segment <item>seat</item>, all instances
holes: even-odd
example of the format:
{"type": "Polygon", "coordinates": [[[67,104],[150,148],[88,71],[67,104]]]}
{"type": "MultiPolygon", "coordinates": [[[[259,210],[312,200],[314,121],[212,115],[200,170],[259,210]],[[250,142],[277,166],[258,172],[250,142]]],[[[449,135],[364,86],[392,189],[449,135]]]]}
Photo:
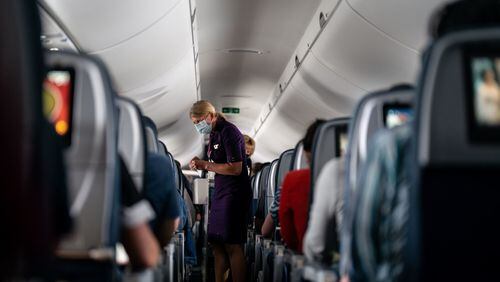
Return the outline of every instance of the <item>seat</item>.
{"type": "Polygon", "coordinates": [[[265,213],[266,217],[269,212],[269,209],[273,201],[275,196],[276,186],[276,180],[278,172],[278,164],[279,160],[277,159],[270,163],[272,164],[271,165],[267,181],[267,185],[265,188],[265,210],[264,215],[265,213]]]}
{"type": "Polygon", "coordinates": [[[310,168],[311,168],[311,176],[310,206],[314,199],[314,185],[324,165],[330,160],[334,158],[339,158],[341,154],[340,152],[341,148],[341,135],[346,135],[350,121],[350,118],[337,118],[327,121],[319,126],[315,134],[314,141],[311,153],[312,157],[310,168]]]}
{"type": "Polygon", "coordinates": [[[140,192],[145,188],[145,182],[144,176],[146,169],[147,146],[145,129],[142,120],[142,113],[139,107],[132,101],[123,97],[119,97],[115,100],[119,110],[118,150],[123,159],[136,186],[140,192]]]}
{"type": "Polygon", "coordinates": [[[167,154],[168,151],[166,146],[165,143],[161,142],[163,141],[158,140],[158,145],[160,154],[164,155],[167,154]]]}
{"type": "Polygon", "coordinates": [[[110,79],[104,66],[96,60],[86,56],[61,52],[47,52],[45,57],[49,71],[48,76],[52,75],[56,76],[56,83],[74,82],[69,100],[73,107],[65,128],[72,133],[63,140],[68,147],[65,153],[65,160],[68,173],[69,193],[71,214],[75,222],[75,227],[72,235],[64,240],[58,248],[58,254],[60,258],[59,273],[64,279],[111,279],[115,273],[115,246],[118,241],[119,229],[120,194],[118,149],[117,143],[118,120],[115,105],[115,93],[112,89],[110,79]]]}
{"type": "Polygon", "coordinates": [[[281,186],[287,174],[291,169],[292,164],[295,151],[295,149],[290,149],[285,151],[280,155],[278,163],[277,174],[275,180],[275,189],[281,189],[281,186]]]}
{"type": "Polygon", "coordinates": [[[0,219],[2,223],[2,231],[0,237],[0,280],[44,280],[52,270],[53,246],[58,242],[61,236],[69,231],[70,226],[69,209],[67,205],[67,187],[61,146],[52,126],[49,125],[42,112],[42,87],[43,65],[40,37],[40,25],[37,7],[34,1],[5,0],[0,3],[0,33],[2,37],[0,52],[0,85],[3,100],[0,106],[0,127],[2,131],[1,146],[3,150],[0,174],[0,219]]]}
{"type": "MultiPolygon", "coordinates": [[[[364,97],[358,103],[354,112],[352,123],[349,136],[349,144],[346,155],[346,193],[344,193],[344,225],[342,237],[341,273],[346,273],[351,264],[351,243],[354,215],[356,207],[355,199],[357,198],[355,190],[362,174],[361,169],[366,161],[368,150],[368,146],[372,140],[375,133],[389,126],[387,120],[391,111],[398,111],[402,116],[402,121],[411,119],[414,100],[414,89],[411,85],[399,84],[388,89],[375,92],[364,97]]],[[[359,269],[360,266],[354,266],[359,269]]]]}
{"type": "Polygon", "coordinates": [[[291,164],[290,171],[304,169],[308,167],[307,161],[303,148],[303,144],[301,140],[300,143],[299,141],[294,149],[294,151],[293,156],[291,164]]]}
{"type": "Polygon", "coordinates": [[[146,132],[147,142],[147,146],[149,151],[155,153],[160,153],[160,150],[158,140],[158,133],[156,125],[152,119],[148,117],[144,116],[143,119],[144,124],[146,132]]]}
{"type": "Polygon", "coordinates": [[[381,129],[388,127],[387,122],[389,111],[394,110],[400,110],[402,114],[409,113],[412,109],[414,95],[414,90],[411,85],[401,84],[388,89],[376,92],[367,95],[360,100],[354,112],[350,134],[349,147],[347,151],[346,158],[347,168],[346,172],[348,181],[348,187],[353,190],[356,186],[356,182],[359,176],[359,169],[366,158],[369,143],[374,133],[381,129]]]}
{"type": "Polygon", "coordinates": [[[257,203],[255,215],[256,219],[256,229],[260,234],[261,227],[266,215],[266,188],[268,184],[270,170],[272,165],[268,164],[262,168],[260,175],[258,178],[259,179],[258,183],[258,187],[259,197],[257,203]]]}
{"type": "MultiPolygon", "coordinates": [[[[496,225],[500,218],[500,192],[497,179],[500,172],[500,136],[498,119],[484,118],[485,107],[481,99],[485,98],[479,87],[480,72],[490,68],[498,72],[498,63],[500,56],[500,27],[497,20],[495,25],[488,24],[487,27],[453,32],[436,41],[429,50],[423,67],[417,99],[414,128],[411,140],[415,146],[411,158],[410,172],[414,177],[410,191],[410,225],[408,231],[409,253],[407,262],[410,267],[416,266],[411,274],[418,275],[418,281],[456,281],[477,280],[490,281],[498,279],[498,270],[496,262],[500,261],[500,231],[496,225]]],[[[492,12],[483,10],[483,14],[492,12]]]]}

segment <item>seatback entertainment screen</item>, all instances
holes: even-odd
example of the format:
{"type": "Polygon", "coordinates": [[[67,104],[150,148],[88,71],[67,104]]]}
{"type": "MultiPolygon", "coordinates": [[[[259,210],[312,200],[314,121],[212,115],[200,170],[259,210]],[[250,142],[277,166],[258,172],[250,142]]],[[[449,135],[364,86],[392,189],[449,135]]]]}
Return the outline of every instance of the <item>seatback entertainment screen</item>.
{"type": "Polygon", "coordinates": [[[74,74],[73,70],[67,69],[62,69],[58,70],[51,70],[47,72],[43,86],[43,110],[46,117],[53,126],[55,131],[63,140],[64,146],[70,146],[71,142],[72,116],[72,109],[74,82],[74,74]]]}
{"type": "Polygon", "coordinates": [[[384,123],[387,128],[393,128],[404,124],[408,122],[413,116],[413,109],[408,105],[402,105],[388,105],[384,107],[384,123]]]}

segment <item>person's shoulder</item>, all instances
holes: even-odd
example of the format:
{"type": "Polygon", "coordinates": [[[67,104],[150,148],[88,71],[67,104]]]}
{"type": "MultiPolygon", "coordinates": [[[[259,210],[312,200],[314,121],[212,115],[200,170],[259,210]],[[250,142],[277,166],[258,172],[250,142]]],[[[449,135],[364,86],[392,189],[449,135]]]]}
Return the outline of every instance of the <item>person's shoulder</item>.
{"type": "Polygon", "coordinates": [[[149,152],[147,156],[148,170],[153,171],[167,171],[171,169],[171,164],[168,160],[167,157],[156,153],[153,153],[149,152]]]}
{"type": "Polygon", "coordinates": [[[242,137],[242,134],[236,125],[226,120],[222,120],[223,124],[221,131],[222,134],[230,134],[241,135],[242,137]]]}
{"type": "Polygon", "coordinates": [[[300,170],[296,170],[289,172],[286,176],[286,178],[290,181],[296,181],[300,179],[309,178],[310,176],[310,169],[302,169],[300,170]]]}

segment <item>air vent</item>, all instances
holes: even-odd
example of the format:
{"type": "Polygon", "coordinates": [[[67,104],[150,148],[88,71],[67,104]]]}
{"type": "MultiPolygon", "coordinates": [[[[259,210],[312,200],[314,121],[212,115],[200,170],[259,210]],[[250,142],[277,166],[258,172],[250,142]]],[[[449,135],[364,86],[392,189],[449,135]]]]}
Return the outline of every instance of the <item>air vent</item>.
{"type": "Polygon", "coordinates": [[[319,18],[319,22],[320,28],[323,28],[325,26],[326,22],[326,17],[323,12],[320,12],[319,18]]]}
{"type": "Polygon", "coordinates": [[[260,50],[248,49],[227,49],[223,51],[227,53],[248,53],[260,55],[264,54],[265,52],[260,50]]]}

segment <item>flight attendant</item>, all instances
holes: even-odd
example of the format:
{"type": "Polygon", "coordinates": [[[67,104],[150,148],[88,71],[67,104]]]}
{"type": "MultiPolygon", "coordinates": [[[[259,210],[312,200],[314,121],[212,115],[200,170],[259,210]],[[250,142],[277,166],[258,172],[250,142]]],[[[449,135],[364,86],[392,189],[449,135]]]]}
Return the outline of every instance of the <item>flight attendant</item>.
{"type": "Polygon", "coordinates": [[[190,117],[199,133],[210,135],[208,151],[209,161],[200,160],[197,156],[190,161],[190,169],[204,170],[215,173],[215,189],[209,216],[208,233],[208,238],[213,250],[215,261],[215,270],[216,282],[223,282],[225,273],[230,265],[233,282],[245,281],[246,267],[243,246],[246,240],[246,223],[252,196],[252,191],[246,165],[246,155],[244,137],[236,126],[226,120],[223,115],[217,112],[212,104],[204,100],[194,103],[190,111],[190,117]]]}

